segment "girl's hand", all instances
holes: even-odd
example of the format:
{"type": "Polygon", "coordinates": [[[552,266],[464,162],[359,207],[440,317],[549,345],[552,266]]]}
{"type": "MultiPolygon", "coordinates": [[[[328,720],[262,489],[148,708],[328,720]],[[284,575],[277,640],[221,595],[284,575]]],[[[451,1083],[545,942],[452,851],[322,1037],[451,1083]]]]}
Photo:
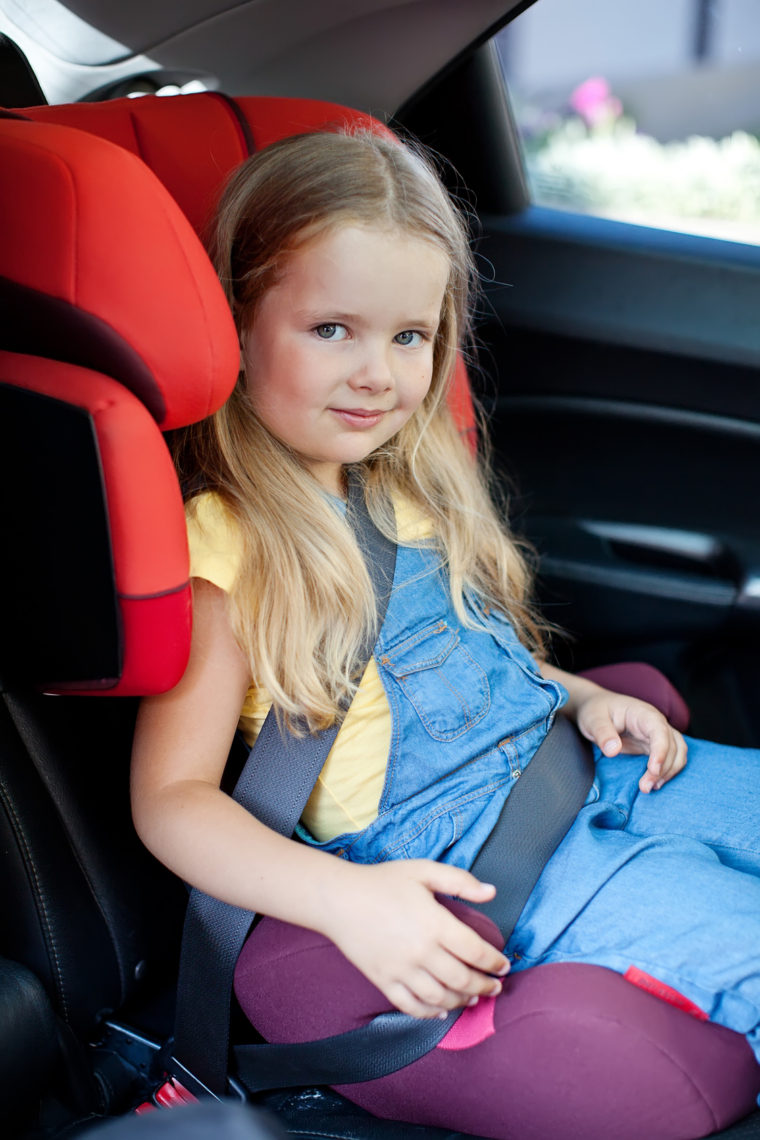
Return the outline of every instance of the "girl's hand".
{"type": "Polygon", "coordinates": [[[495,887],[480,882],[468,871],[427,860],[401,860],[372,865],[344,864],[345,876],[331,902],[329,917],[321,929],[357,967],[400,1011],[421,1018],[444,1017],[449,1010],[476,1002],[478,997],[497,995],[501,990],[501,979],[510,968],[507,957],[436,901],[435,894],[454,895],[469,901],[482,902],[494,897],[495,887]]]}
{"type": "Polygon", "coordinates": [[[639,782],[639,789],[645,793],[660,789],[664,784],[684,768],[687,760],[687,746],[682,734],[672,727],[661,712],[646,702],[593,686],[594,691],[576,703],[573,710],[579,730],[588,739],[599,746],[604,754],[611,757],[620,754],[649,754],[647,768],[639,782]]]}
{"type": "Polygon", "coordinates": [[[647,793],[660,788],[683,769],[687,760],[687,746],[682,734],[672,727],[661,712],[649,703],[605,689],[586,678],[573,675],[545,662],[538,663],[544,677],[560,682],[567,690],[569,699],[562,711],[575,721],[581,733],[600,748],[605,755],[610,757],[620,754],[649,754],[647,768],[639,783],[640,791],[647,793]]]}

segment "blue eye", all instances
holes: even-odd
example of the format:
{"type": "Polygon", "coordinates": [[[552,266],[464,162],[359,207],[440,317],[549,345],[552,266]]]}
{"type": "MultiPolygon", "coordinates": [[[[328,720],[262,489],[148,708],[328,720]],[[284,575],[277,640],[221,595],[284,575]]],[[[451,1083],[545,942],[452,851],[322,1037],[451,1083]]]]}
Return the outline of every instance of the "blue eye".
{"type": "Polygon", "coordinates": [[[325,323],[317,326],[314,330],[317,336],[325,340],[341,340],[346,338],[347,332],[343,325],[336,323],[325,323]]]}
{"type": "Polygon", "coordinates": [[[422,343],[422,337],[420,333],[412,330],[404,330],[395,336],[394,340],[399,344],[406,347],[416,347],[422,343]]]}

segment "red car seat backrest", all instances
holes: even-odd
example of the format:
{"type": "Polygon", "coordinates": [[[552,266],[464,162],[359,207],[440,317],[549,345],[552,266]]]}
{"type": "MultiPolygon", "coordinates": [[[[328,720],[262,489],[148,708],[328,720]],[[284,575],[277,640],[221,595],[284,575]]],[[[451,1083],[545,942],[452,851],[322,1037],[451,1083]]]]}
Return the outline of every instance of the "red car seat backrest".
{"type": "Polygon", "coordinates": [[[159,178],[198,233],[202,234],[212,215],[221,188],[228,174],[245,158],[282,137],[311,130],[353,126],[382,131],[386,129],[368,115],[334,104],[319,101],[269,97],[247,97],[232,99],[214,92],[184,96],[123,98],[101,103],[83,103],[22,109],[18,113],[39,122],[53,123],[77,128],[102,137],[137,155],[159,178]]]}
{"type": "Polygon", "coordinates": [[[237,336],[222,290],[193,229],[151,171],[133,155],[112,144],[70,128],[8,119],[0,121],[4,176],[0,184],[0,215],[5,232],[0,247],[0,387],[7,556],[2,571],[5,598],[13,598],[3,647],[6,676],[17,683],[34,682],[58,691],[72,688],[137,693],[170,687],[182,675],[189,647],[190,617],[187,556],[181,498],[161,430],[200,418],[217,408],[230,392],[238,370],[237,336]]]}
{"type": "MultiPolygon", "coordinates": [[[[341,105],[315,100],[262,96],[233,98],[214,92],[165,98],[150,96],[135,99],[125,98],[103,103],[82,103],[24,109],[21,113],[40,122],[53,122],[76,127],[98,135],[138,155],[162,181],[199,235],[204,235],[224,180],[235,167],[249,155],[283,137],[312,130],[351,128],[386,130],[377,120],[364,113],[341,105]]],[[[469,381],[464,362],[460,357],[450,397],[451,407],[461,431],[474,441],[475,419],[469,381]]]]}
{"type": "MultiPolygon", "coordinates": [[[[240,347],[225,298],[194,228],[202,224],[227,173],[247,154],[246,129],[230,103],[210,96],[0,112],[0,229],[0,449],[4,550],[0,573],[3,592],[0,723],[0,905],[14,920],[4,926],[0,954],[23,963],[42,981],[56,1011],[86,1041],[95,1032],[104,1012],[148,1000],[173,975],[185,888],[154,862],[136,838],[130,819],[127,785],[134,702],[42,696],[33,689],[136,695],[170,688],[184,671],[190,640],[188,558],[181,495],[161,430],[206,416],[226,398],[237,377],[240,347]]],[[[259,146],[290,131],[336,124],[336,107],[300,104],[312,117],[293,119],[293,102],[255,99],[248,104],[259,146]]],[[[340,121],[370,120],[341,110],[340,121]]]]}
{"type": "MultiPolygon", "coordinates": [[[[284,137],[313,130],[357,128],[388,130],[368,114],[341,105],[317,100],[259,96],[231,98],[215,91],[187,96],[124,98],[102,103],[86,103],[28,108],[19,112],[39,122],[51,122],[72,126],[103,137],[138,155],[162,181],[199,235],[203,236],[212,216],[220,190],[228,174],[249,155],[284,137]]],[[[476,425],[468,375],[463,359],[459,359],[450,396],[450,405],[461,430],[474,444],[476,425]]]]}
{"type": "MultiPolygon", "coordinates": [[[[23,482],[38,485],[42,513],[32,519],[21,502],[11,511],[13,547],[20,554],[4,570],[10,589],[29,562],[41,566],[43,538],[48,552],[67,549],[53,593],[38,573],[29,576],[5,656],[14,677],[57,691],[152,692],[171,687],[182,673],[189,648],[190,620],[186,550],[179,494],[160,431],[202,418],[221,404],[233,386],[238,366],[237,338],[222,292],[195,233],[205,230],[226,175],[249,154],[286,134],[351,125],[386,130],[368,116],[333,104],[278,98],[229,98],[210,94],[27,108],[0,119],[0,138],[7,175],[0,187],[0,205],[7,235],[0,245],[0,374],[3,401],[8,465],[23,482]],[[85,502],[89,477],[82,468],[84,441],[72,446],[76,426],[91,441],[90,464],[101,471],[101,510],[85,502]],[[104,565],[113,581],[113,597],[101,587],[104,565]],[[39,440],[32,460],[28,440],[39,440]],[[97,515],[102,539],[93,539],[97,515]]],[[[463,433],[473,431],[474,422],[466,371],[460,361],[451,403],[463,433]]]]}

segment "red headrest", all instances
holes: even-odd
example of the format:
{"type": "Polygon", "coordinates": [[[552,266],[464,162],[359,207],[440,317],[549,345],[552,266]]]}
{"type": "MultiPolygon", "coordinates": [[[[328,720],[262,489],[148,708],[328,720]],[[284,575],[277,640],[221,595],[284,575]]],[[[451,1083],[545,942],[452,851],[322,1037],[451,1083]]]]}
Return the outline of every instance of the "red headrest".
{"type": "MultiPolygon", "coordinates": [[[[105,102],[27,108],[19,113],[39,123],[63,124],[96,134],[139,156],[158,176],[198,233],[205,231],[226,177],[246,156],[283,137],[312,130],[358,127],[388,133],[387,128],[365,113],[338,104],[302,99],[270,97],[242,97],[233,99],[215,92],[185,96],[126,98],[105,102]]],[[[459,360],[450,404],[462,431],[474,437],[475,424],[468,378],[464,364],[459,360]]],[[[187,422],[207,413],[187,415],[187,422]]],[[[173,414],[167,424],[180,422],[173,414]]],[[[0,273],[4,272],[0,257],[0,273]]]]}
{"type": "Polygon", "coordinates": [[[239,351],[235,329],[223,292],[196,234],[153,173],[131,153],[89,134],[45,123],[4,120],[0,124],[4,177],[0,183],[0,212],[5,232],[0,248],[0,334],[3,348],[81,364],[112,376],[139,397],[163,429],[202,419],[223,403],[234,384],[238,369],[239,351]]]}
{"type": "MultiPolygon", "coordinates": [[[[172,686],[181,674],[190,643],[186,542],[178,487],[159,430],[204,418],[224,401],[236,380],[239,358],[237,336],[222,290],[193,228],[203,229],[228,173],[251,152],[289,134],[354,125],[385,131],[370,117],[333,104],[270,98],[229,99],[211,94],[34,108],[0,121],[4,176],[0,183],[0,350],[0,385],[9,439],[15,439],[13,424],[23,422],[27,433],[13,448],[14,475],[35,486],[13,515],[21,561],[45,567],[51,531],[62,520],[54,546],[66,547],[64,583],[59,572],[30,585],[28,604],[20,608],[13,663],[29,645],[23,677],[56,689],[80,688],[125,693],[155,692],[172,686]],[[42,479],[31,443],[35,425],[49,455],[42,479]],[[84,625],[89,625],[92,645],[72,664],[72,644],[83,642],[84,625]],[[94,589],[113,583],[100,600],[99,619],[93,621],[94,589]],[[53,584],[45,612],[32,601],[53,584]],[[89,455],[88,464],[71,467],[75,437],[77,455],[89,455]],[[92,503],[87,489],[95,481],[99,490],[92,503]]],[[[463,431],[474,424],[466,373],[461,361],[451,402],[463,431]]],[[[9,598],[24,566],[16,563],[4,594],[9,598]]]]}
{"type": "Polygon", "coordinates": [[[164,184],[198,233],[204,233],[225,178],[244,158],[281,138],[303,132],[352,126],[387,131],[378,121],[361,112],[336,104],[311,100],[269,97],[232,98],[209,92],[187,96],[124,98],[102,103],[87,103],[29,108],[18,112],[39,122],[51,122],[78,128],[100,136],[139,156],[164,184]]]}

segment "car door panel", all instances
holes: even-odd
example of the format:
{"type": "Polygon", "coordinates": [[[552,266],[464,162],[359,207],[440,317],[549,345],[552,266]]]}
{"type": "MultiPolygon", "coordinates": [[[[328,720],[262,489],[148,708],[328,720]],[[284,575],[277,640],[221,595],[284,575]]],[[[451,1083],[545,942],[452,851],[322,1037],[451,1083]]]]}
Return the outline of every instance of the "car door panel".
{"type": "Polygon", "coordinates": [[[573,633],[573,649],[565,651],[575,666],[645,652],[689,690],[685,658],[714,653],[719,642],[748,649],[760,630],[758,578],[760,569],[760,406],[759,251],[752,247],[530,207],[518,215],[486,217],[479,249],[480,267],[487,280],[484,316],[480,327],[485,401],[498,465],[511,486],[517,523],[541,554],[542,596],[548,617],[573,633]],[[667,646],[667,661],[657,657],[657,647],[667,646]]]}

